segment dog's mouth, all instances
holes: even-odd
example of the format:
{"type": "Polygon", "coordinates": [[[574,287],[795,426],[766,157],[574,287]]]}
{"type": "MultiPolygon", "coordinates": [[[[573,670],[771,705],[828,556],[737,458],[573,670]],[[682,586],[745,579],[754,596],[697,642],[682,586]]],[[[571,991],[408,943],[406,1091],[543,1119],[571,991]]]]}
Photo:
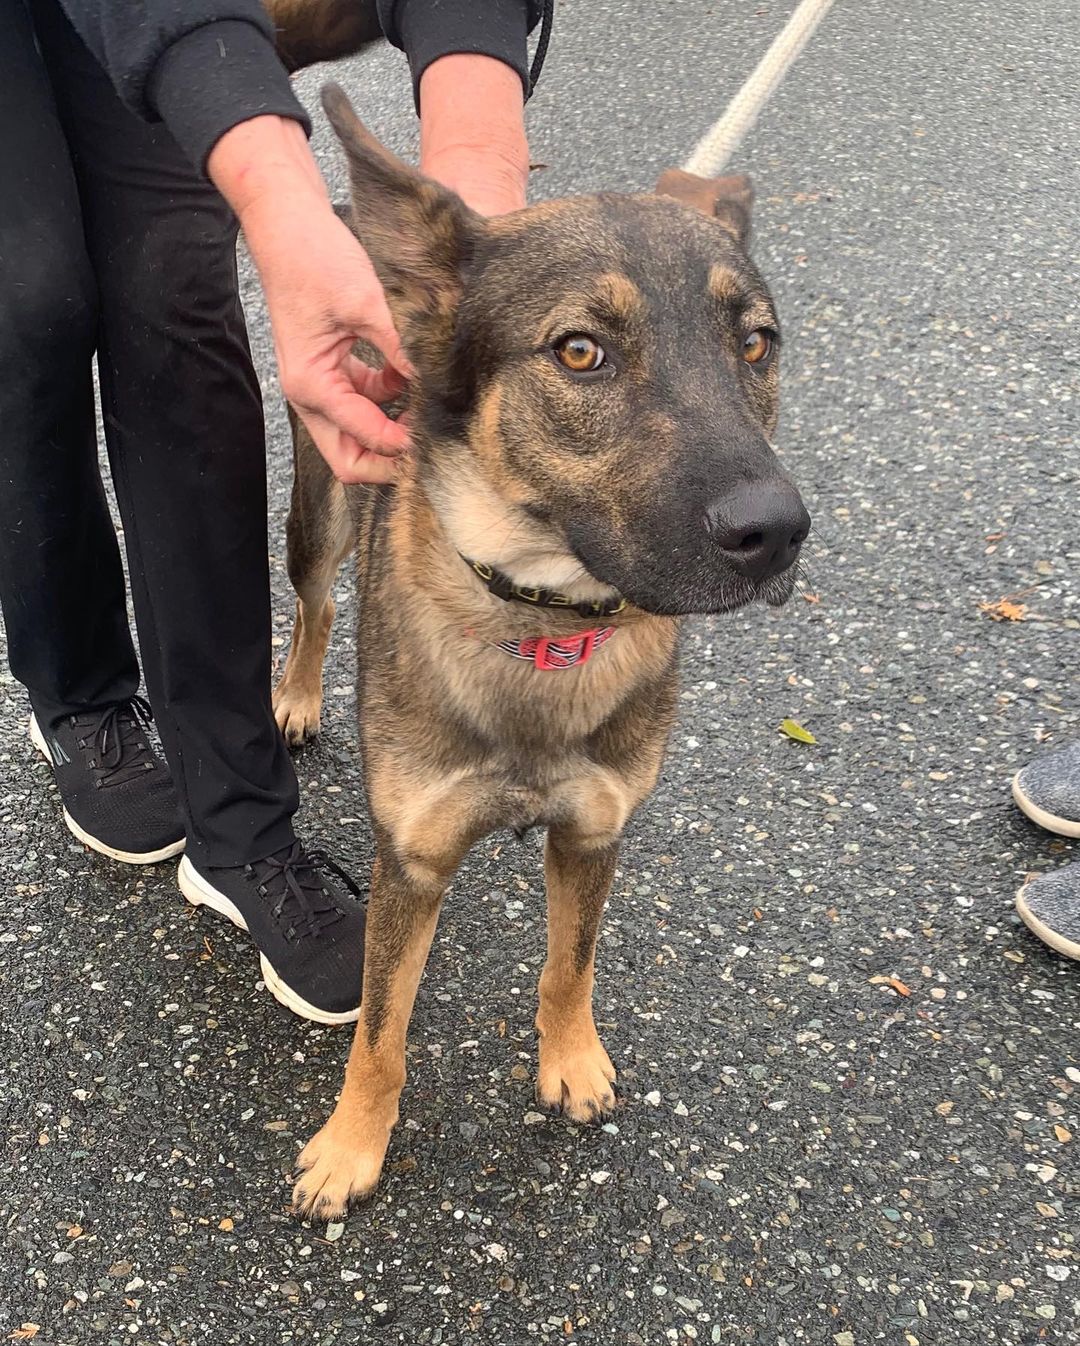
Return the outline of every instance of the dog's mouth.
{"type": "Polygon", "coordinates": [[[798,570],[798,561],[785,571],[762,581],[756,581],[736,576],[722,587],[721,598],[722,606],[710,609],[715,612],[732,612],[759,602],[771,608],[780,608],[788,602],[794,593],[798,570]]]}
{"type": "Polygon", "coordinates": [[[608,567],[591,565],[582,559],[582,567],[599,583],[606,586],[640,610],[658,616],[683,616],[695,614],[727,614],[760,603],[772,608],[780,608],[790,600],[795,590],[799,569],[798,559],[785,572],[757,580],[731,573],[666,574],[662,576],[643,570],[617,576],[606,572],[608,567]]]}

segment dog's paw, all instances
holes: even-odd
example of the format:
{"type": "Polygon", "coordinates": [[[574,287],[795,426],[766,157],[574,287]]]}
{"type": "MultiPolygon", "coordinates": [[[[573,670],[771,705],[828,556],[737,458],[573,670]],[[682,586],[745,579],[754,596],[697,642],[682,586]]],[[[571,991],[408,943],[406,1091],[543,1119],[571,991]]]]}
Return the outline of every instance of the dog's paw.
{"type": "Polygon", "coordinates": [[[321,689],[310,690],[291,683],[287,674],[274,690],[272,703],[276,721],[289,747],[298,747],[319,735],[321,711],[321,689]]]}
{"type": "Polygon", "coordinates": [[[332,1119],[308,1142],[297,1160],[297,1179],[293,1194],[293,1210],[299,1217],[319,1221],[343,1218],[352,1203],[362,1201],[373,1194],[378,1184],[386,1148],[386,1140],[380,1145],[357,1144],[354,1139],[347,1139],[343,1129],[332,1119]]]}
{"type": "Polygon", "coordinates": [[[576,1041],[560,1042],[557,1038],[541,1037],[539,1048],[539,1069],[536,1090],[537,1099],[544,1106],[579,1122],[599,1122],[608,1117],[616,1107],[617,1099],[614,1087],[617,1072],[594,1029],[591,1034],[584,1034],[576,1041]]]}

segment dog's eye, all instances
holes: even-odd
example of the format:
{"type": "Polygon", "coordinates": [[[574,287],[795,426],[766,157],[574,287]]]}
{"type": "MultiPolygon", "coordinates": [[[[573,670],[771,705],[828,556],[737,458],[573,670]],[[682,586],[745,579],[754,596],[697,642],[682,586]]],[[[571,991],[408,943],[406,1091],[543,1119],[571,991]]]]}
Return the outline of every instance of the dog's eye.
{"type": "Polygon", "coordinates": [[[756,329],[746,337],[743,347],[743,358],[747,363],[756,364],[766,359],[771,352],[773,343],[772,335],[764,329],[756,329]]]}
{"type": "Polygon", "coordinates": [[[554,353],[560,364],[573,373],[580,374],[592,372],[604,365],[606,358],[605,350],[592,338],[584,334],[572,334],[559,341],[554,348],[554,353]]]}

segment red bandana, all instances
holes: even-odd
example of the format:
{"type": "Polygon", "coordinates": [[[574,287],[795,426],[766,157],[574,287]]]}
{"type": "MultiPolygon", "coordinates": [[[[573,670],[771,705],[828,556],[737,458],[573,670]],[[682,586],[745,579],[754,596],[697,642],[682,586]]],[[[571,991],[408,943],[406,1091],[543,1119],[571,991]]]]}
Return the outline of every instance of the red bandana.
{"type": "Polygon", "coordinates": [[[614,626],[589,630],[566,638],[530,638],[519,641],[511,640],[496,642],[496,646],[516,658],[531,661],[537,669],[544,671],[571,668],[586,663],[600,646],[607,642],[615,632],[614,626]]]}

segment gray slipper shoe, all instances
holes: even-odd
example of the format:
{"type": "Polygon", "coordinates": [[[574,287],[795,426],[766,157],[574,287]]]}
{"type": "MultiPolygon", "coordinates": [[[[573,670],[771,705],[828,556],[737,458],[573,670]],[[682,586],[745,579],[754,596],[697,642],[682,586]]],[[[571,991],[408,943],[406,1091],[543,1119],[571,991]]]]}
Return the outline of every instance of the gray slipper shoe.
{"type": "Polygon", "coordinates": [[[1080,862],[1073,862],[1058,870],[1052,871],[1033,880],[1019,890],[1016,901],[1017,910],[1024,922],[1037,937],[1054,950],[1072,959],[1080,960],[1080,862]]]}
{"type": "Polygon", "coordinates": [[[1066,837],[1080,838],[1080,742],[1075,742],[1036,760],[1017,773],[1012,782],[1013,797],[1023,812],[1041,827],[1066,837]]]}

